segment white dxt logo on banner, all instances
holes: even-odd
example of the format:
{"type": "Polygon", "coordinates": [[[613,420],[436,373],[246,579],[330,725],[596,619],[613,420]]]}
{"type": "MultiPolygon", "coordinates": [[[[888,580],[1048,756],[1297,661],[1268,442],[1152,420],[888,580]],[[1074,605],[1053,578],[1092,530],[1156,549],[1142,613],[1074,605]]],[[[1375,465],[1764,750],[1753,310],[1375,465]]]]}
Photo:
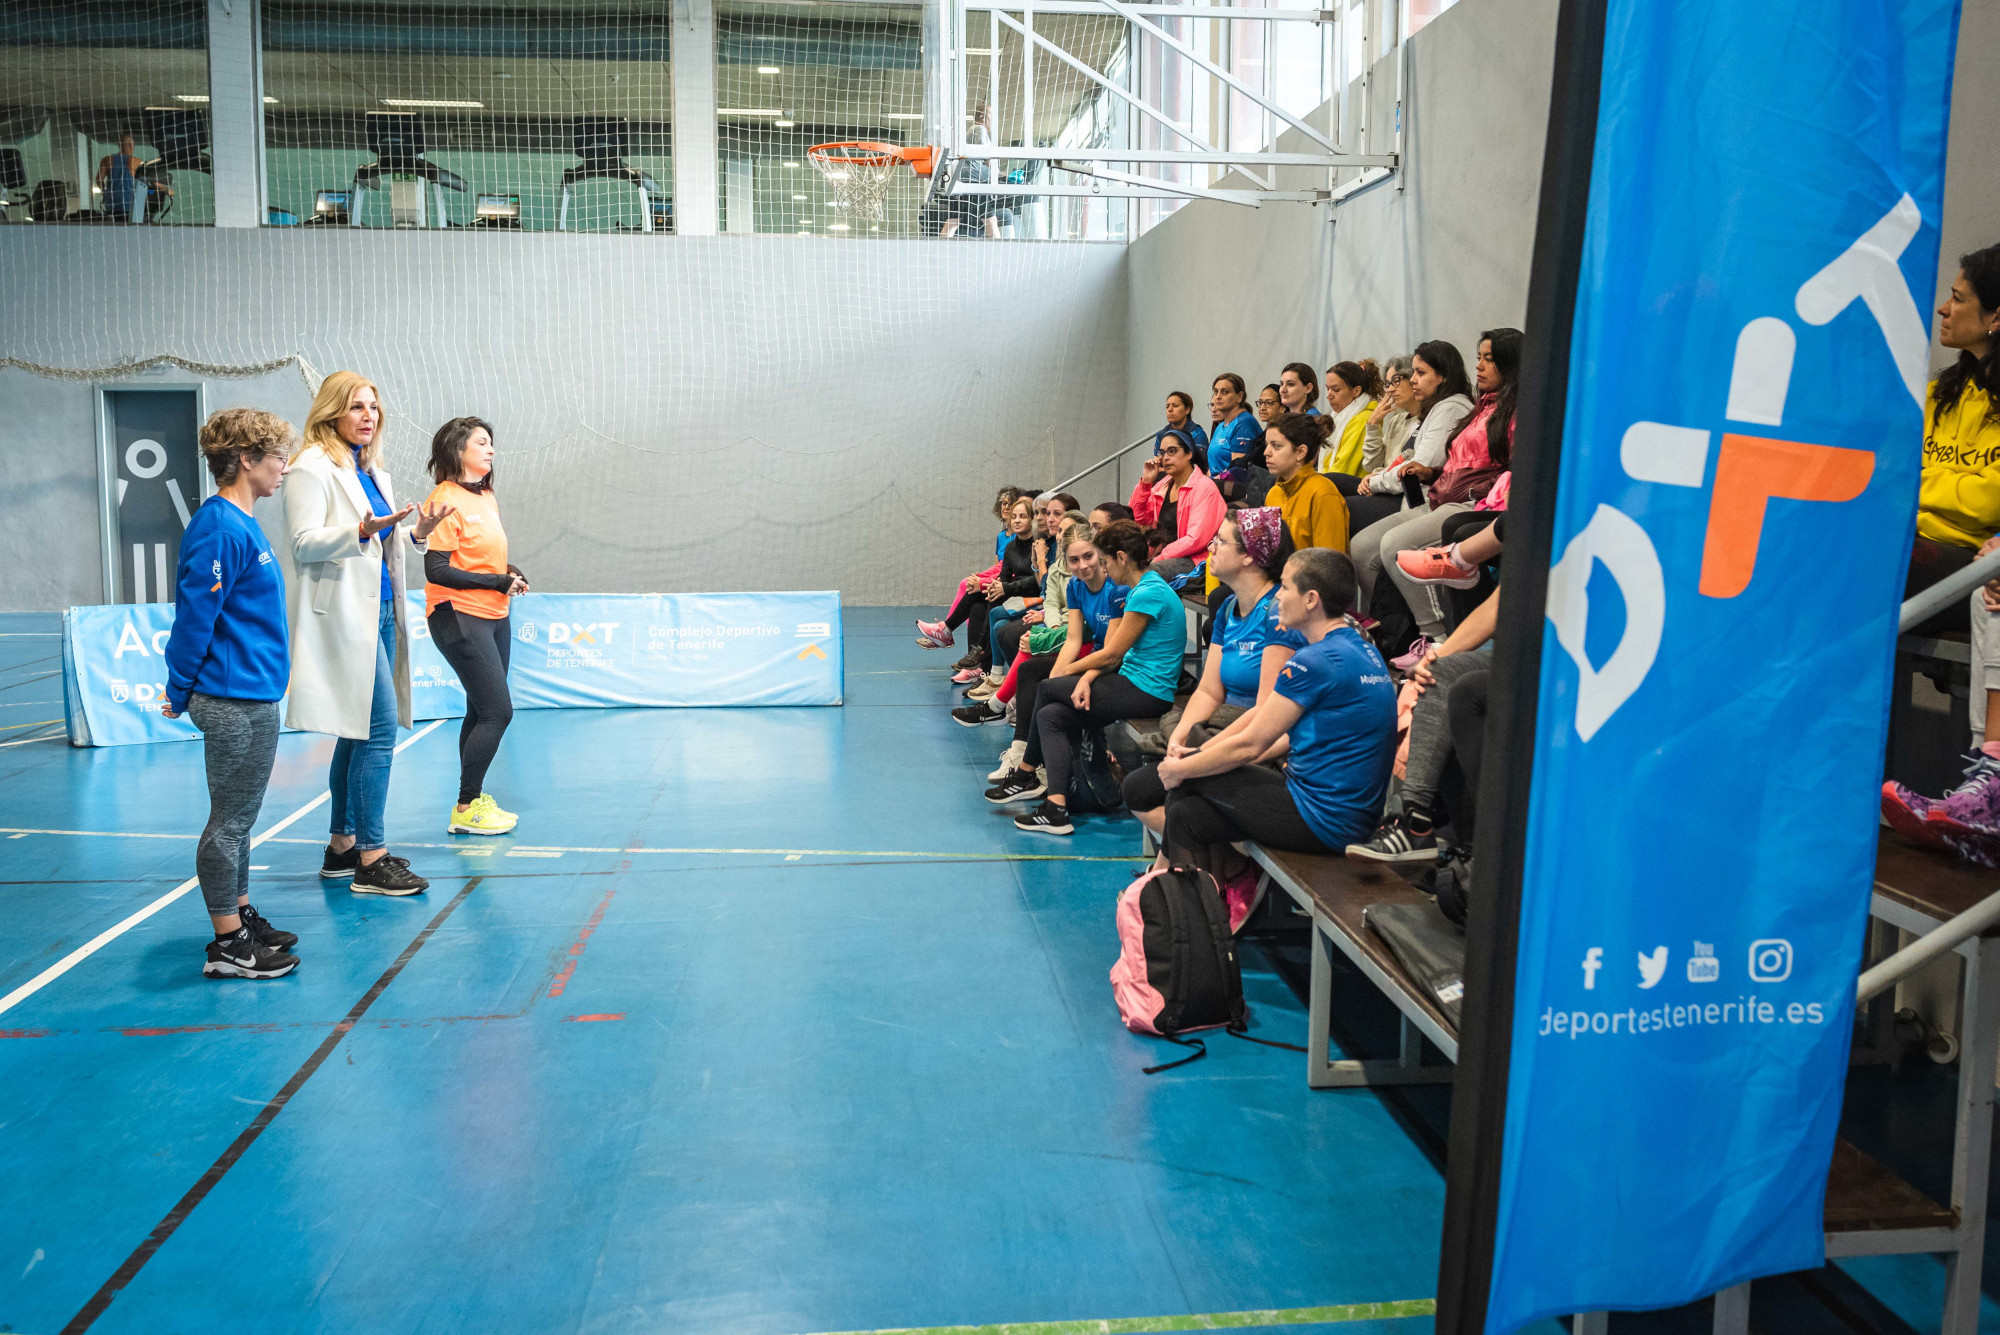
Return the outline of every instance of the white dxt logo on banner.
{"type": "MultiPolygon", "coordinates": [[[[1600,504],[1584,529],[1573,537],[1550,572],[1546,613],[1579,674],[1575,728],[1581,740],[1589,741],[1643,683],[1656,659],[1665,628],[1667,601],[1663,569],[1652,539],[1637,522],[1614,506],[1600,504]],[[1588,583],[1594,564],[1602,564],[1619,587],[1626,614],[1622,637],[1602,668],[1593,667],[1585,650],[1589,613],[1588,583]]],[[[1841,503],[1862,495],[1873,472],[1874,452],[1725,431],[1716,459],[1698,593],[1722,600],[1740,595],[1751,581],[1769,499],[1841,503]]],[[[1883,332],[1901,380],[1920,408],[1924,399],[1928,330],[1896,262],[1922,223],[1916,203],[1906,194],[1882,219],[1798,289],[1794,305],[1801,321],[1824,326],[1859,299],[1883,332]]],[[[1766,316],[1748,321],[1737,338],[1725,417],[1732,422],[1781,427],[1793,364],[1797,335],[1785,320],[1766,316]]],[[[1705,485],[1712,431],[1640,420],[1625,430],[1620,447],[1621,466],[1636,481],[1697,489],[1705,485]]]]}

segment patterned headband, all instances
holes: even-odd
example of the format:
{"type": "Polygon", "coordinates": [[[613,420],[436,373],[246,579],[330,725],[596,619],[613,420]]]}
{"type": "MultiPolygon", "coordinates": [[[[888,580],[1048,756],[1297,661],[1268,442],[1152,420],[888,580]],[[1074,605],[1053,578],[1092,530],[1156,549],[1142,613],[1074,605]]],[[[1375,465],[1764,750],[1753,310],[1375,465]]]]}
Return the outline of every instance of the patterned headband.
{"type": "Polygon", "coordinates": [[[1241,509],[1235,515],[1243,548],[1253,562],[1260,566],[1265,565],[1278,549],[1283,532],[1281,510],[1275,507],[1241,509]]]}

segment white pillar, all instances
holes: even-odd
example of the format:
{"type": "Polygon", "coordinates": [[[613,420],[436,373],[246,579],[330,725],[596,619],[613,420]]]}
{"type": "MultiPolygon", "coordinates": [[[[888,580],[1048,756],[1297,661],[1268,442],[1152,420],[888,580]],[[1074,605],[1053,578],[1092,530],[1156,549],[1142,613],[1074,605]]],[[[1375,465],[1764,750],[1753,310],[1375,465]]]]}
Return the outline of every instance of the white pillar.
{"type": "Polygon", "coordinates": [[[267,220],[260,0],[208,0],[209,109],[215,220],[217,227],[260,227],[267,220]]]}
{"type": "Polygon", "coordinates": [[[671,65],[673,104],[674,217],[676,234],[687,236],[714,236],[718,229],[718,166],[715,91],[715,24],[713,0],[674,0],[671,39],[671,65]]]}

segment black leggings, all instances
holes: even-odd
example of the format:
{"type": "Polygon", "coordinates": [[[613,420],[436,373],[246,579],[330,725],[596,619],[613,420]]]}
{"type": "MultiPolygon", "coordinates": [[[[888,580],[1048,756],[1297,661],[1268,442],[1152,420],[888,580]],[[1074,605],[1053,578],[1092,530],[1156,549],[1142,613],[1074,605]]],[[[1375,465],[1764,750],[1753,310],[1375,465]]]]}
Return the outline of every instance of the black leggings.
{"type": "MultiPolygon", "coordinates": [[[[1976,549],[1946,544],[1922,537],[1914,539],[1903,598],[1907,599],[1965,568],[1976,558],[1976,549]]],[[[1947,605],[1912,632],[1919,635],[1934,636],[1950,631],[1966,632],[1970,629],[1970,599],[1962,596],[1947,605]]]]}
{"type": "Polygon", "coordinates": [[[1268,768],[1248,766],[1220,774],[1190,779],[1166,793],[1165,839],[1169,860],[1179,865],[1192,865],[1225,877],[1241,871],[1244,862],[1229,844],[1245,838],[1278,850],[1325,854],[1337,851],[1324,844],[1300,815],[1284,775],[1268,768]]]}
{"type": "Polygon", "coordinates": [[[1037,690],[1032,712],[1036,728],[1026,745],[1025,764],[1047,766],[1047,793],[1067,800],[1071,760],[1070,732],[1085,727],[1099,727],[1125,719],[1161,717],[1173,708],[1173,702],[1149,694],[1115,672],[1098,676],[1090,685],[1090,709],[1078,710],[1070,701],[1081,676],[1045,679],[1037,690]]]}
{"type": "Polygon", "coordinates": [[[1459,842],[1470,844],[1473,840],[1477,798],[1482,764],[1491,670],[1483,670],[1466,674],[1450,687],[1447,708],[1452,744],[1463,778],[1463,793],[1454,820],[1459,842]]]}
{"type": "Polygon", "coordinates": [[[1016,724],[1015,740],[1032,748],[1035,733],[1035,711],[1039,687],[1049,678],[1057,659],[1056,653],[1033,655],[1020,665],[1017,671],[1014,697],[1016,724]]]}
{"type": "Polygon", "coordinates": [[[511,618],[490,619],[459,612],[451,603],[443,603],[426,619],[434,642],[458,676],[467,701],[460,736],[461,775],[458,803],[468,804],[482,793],[485,776],[514,712],[506,681],[510,658],[511,618]]]}

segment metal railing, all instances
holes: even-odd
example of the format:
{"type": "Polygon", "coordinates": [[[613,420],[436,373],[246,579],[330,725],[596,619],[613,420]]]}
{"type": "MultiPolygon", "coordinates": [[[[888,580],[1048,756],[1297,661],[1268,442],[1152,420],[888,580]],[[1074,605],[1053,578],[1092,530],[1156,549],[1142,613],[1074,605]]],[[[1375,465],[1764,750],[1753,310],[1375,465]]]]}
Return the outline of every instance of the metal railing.
{"type": "Polygon", "coordinates": [[[1064,491],[1085,477],[1119,460],[1131,451],[1156,439],[1157,432],[1144,435],[1076,474],[1050,487],[1051,491],[1064,491]]]}
{"type": "MultiPolygon", "coordinates": [[[[2000,894],[1993,894],[1862,972],[1857,985],[1857,1005],[1888,990],[1904,978],[2000,922],[2000,894]]],[[[1899,634],[1906,634],[1990,580],[2000,576],[2000,550],[1985,556],[1903,602],[1899,617],[1899,634]]]]}

